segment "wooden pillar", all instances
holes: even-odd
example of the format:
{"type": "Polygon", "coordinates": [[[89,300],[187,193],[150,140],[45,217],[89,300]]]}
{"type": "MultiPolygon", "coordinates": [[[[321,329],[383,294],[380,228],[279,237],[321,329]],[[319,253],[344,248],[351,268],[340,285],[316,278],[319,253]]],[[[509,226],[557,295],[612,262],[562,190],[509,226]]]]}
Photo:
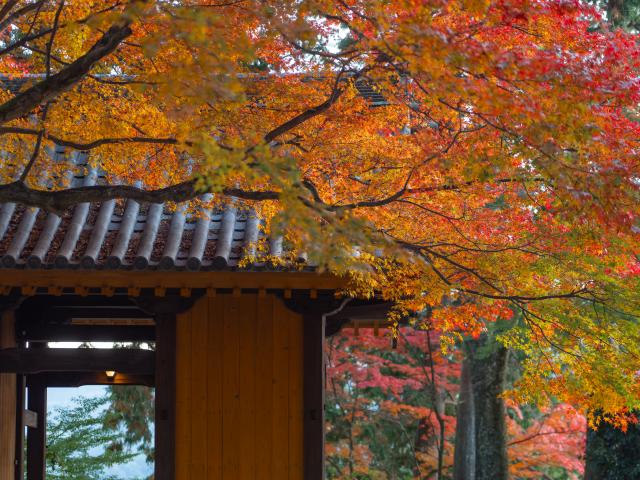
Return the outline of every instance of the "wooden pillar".
{"type": "Polygon", "coordinates": [[[26,397],[26,376],[18,374],[20,375],[16,375],[16,396],[15,449],[15,480],[24,480],[24,457],[25,435],[24,411],[26,407],[25,403],[26,397]]]}
{"type": "Polygon", "coordinates": [[[176,476],[176,338],[177,331],[176,326],[177,315],[191,308],[201,295],[193,295],[189,297],[167,295],[165,296],[149,296],[131,297],[138,307],[147,313],[154,316],[156,325],[155,376],[155,461],[154,480],[175,480],[176,476]]]}
{"type": "MultiPolygon", "coordinates": [[[[16,399],[16,375],[10,373],[0,374],[0,479],[10,479],[14,477],[15,461],[16,399]]],[[[1,313],[0,320],[0,349],[13,348],[16,346],[15,334],[15,324],[13,311],[9,310],[1,313]]]]}
{"type": "Polygon", "coordinates": [[[156,316],[156,368],[155,377],[156,381],[155,402],[155,480],[175,480],[176,471],[175,467],[176,433],[175,413],[176,403],[176,315],[172,313],[161,313],[156,316]]]}
{"type": "Polygon", "coordinates": [[[318,298],[310,297],[297,297],[285,299],[285,303],[289,309],[303,316],[303,389],[304,414],[303,425],[304,459],[304,480],[325,480],[325,365],[324,344],[325,334],[328,330],[330,334],[336,333],[345,320],[334,316],[341,311],[346,303],[337,301],[332,295],[318,298]],[[327,329],[327,316],[331,325],[327,329]]]}
{"type": "Polygon", "coordinates": [[[27,432],[27,480],[44,480],[46,472],[46,431],[47,409],[47,389],[46,384],[42,381],[35,378],[29,382],[28,399],[28,409],[37,414],[37,428],[29,428],[27,432]]]}
{"type": "Polygon", "coordinates": [[[308,311],[303,314],[303,347],[304,377],[303,381],[304,415],[303,431],[304,445],[304,480],[325,480],[324,429],[325,371],[324,352],[324,341],[325,319],[321,312],[308,311]]]}

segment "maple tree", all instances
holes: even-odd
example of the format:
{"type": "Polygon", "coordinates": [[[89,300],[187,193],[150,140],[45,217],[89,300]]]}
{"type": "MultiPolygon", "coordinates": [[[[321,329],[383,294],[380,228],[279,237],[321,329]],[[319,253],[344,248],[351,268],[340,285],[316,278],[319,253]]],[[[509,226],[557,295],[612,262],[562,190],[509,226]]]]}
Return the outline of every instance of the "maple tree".
{"type": "MultiPolygon", "coordinates": [[[[372,329],[360,329],[356,335],[352,329],[346,329],[327,342],[328,371],[327,388],[327,442],[329,478],[394,479],[421,479],[452,478],[456,422],[456,411],[459,407],[460,351],[446,354],[440,349],[437,334],[408,326],[401,328],[397,349],[391,349],[388,335],[376,335],[372,329]],[[439,463],[441,448],[443,454],[439,463]]],[[[507,428],[510,478],[582,478],[586,419],[567,404],[555,404],[543,410],[508,402],[507,428]]]]}
{"type": "Polygon", "coordinates": [[[640,370],[639,333],[638,187],[637,122],[639,48],[633,35],[609,29],[596,9],[578,1],[526,0],[372,0],[184,1],[152,0],[67,2],[60,0],[10,0],[0,8],[0,58],[6,86],[0,96],[1,201],[13,201],[58,212],[80,202],[127,198],[151,202],[190,200],[212,191],[215,203],[242,202],[259,211],[271,229],[285,231],[294,256],[301,250],[325,269],[353,279],[345,294],[371,295],[374,291],[398,303],[395,319],[409,311],[433,310],[424,326],[442,333],[440,341],[449,347],[465,335],[478,337],[498,318],[512,323],[500,342],[525,354],[524,374],[511,398],[549,404],[553,396],[590,413],[592,425],[603,419],[624,427],[640,403],[636,373],[640,370]],[[54,145],[90,152],[90,163],[106,172],[110,183],[73,189],[64,183],[69,164],[49,154],[54,145]],[[377,92],[376,103],[361,94],[363,85],[377,92]],[[28,80],[17,88],[9,88],[17,78],[28,80]]]}

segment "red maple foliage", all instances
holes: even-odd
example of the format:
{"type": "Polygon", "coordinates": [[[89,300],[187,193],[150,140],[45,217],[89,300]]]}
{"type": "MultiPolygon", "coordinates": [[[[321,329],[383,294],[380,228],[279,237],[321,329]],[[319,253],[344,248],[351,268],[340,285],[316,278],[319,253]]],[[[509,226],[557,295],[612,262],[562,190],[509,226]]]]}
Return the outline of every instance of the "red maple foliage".
{"type": "MultiPolygon", "coordinates": [[[[442,448],[444,471],[450,471],[453,465],[456,420],[455,416],[461,369],[461,353],[457,351],[444,352],[440,347],[438,334],[406,325],[400,328],[397,348],[392,348],[392,341],[387,331],[381,329],[378,335],[370,328],[344,330],[327,342],[327,441],[329,478],[420,479],[436,478],[439,452],[442,448]]],[[[528,405],[519,405],[508,399],[507,406],[508,453],[511,461],[510,470],[514,478],[538,478],[549,470],[564,470],[570,479],[578,479],[582,473],[586,426],[586,419],[569,405],[560,403],[541,409],[528,405]]]]}

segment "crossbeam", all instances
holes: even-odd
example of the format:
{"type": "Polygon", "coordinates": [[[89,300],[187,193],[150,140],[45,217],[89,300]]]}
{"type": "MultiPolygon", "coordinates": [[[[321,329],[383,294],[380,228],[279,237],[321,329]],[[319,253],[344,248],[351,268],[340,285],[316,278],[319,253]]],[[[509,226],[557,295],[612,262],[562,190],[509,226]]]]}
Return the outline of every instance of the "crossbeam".
{"type": "Polygon", "coordinates": [[[49,348],[45,349],[10,349],[0,350],[0,373],[8,373],[31,374],[47,372],[102,372],[110,370],[126,374],[153,375],[155,371],[155,355],[153,351],[137,349],[92,349],[86,348],[68,349],[49,348]]]}
{"type": "Polygon", "coordinates": [[[34,382],[45,384],[49,388],[53,387],[62,388],[74,388],[86,385],[140,385],[153,387],[155,383],[154,375],[132,374],[117,372],[114,378],[110,378],[106,376],[105,372],[54,372],[31,375],[28,378],[27,386],[34,382]]]}

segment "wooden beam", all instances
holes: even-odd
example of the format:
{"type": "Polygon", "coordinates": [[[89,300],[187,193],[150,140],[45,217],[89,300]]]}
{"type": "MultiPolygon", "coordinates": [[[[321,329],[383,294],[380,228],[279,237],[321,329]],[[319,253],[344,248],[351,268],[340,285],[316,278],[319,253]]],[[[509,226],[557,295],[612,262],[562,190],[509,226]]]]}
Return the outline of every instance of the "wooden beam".
{"type": "Polygon", "coordinates": [[[129,374],[117,372],[115,378],[109,379],[104,372],[60,372],[36,374],[29,377],[31,381],[35,380],[44,384],[50,388],[54,387],[61,388],[74,388],[86,385],[142,385],[152,387],[155,385],[154,374],[129,374]]]}
{"type": "Polygon", "coordinates": [[[155,480],[175,480],[176,468],[176,420],[175,416],[176,398],[176,313],[159,313],[156,317],[156,363],[155,420],[155,480]]]}
{"type": "Polygon", "coordinates": [[[31,382],[28,393],[28,409],[36,413],[38,417],[38,428],[29,428],[27,432],[27,480],[45,480],[46,470],[46,424],[47,402],[47,389],[45,384],[31,382]]]}
{"type": "Polygon", "coordinates": [[[17,313],[18,324],[23,328],[34,323],[49,324],[60,324],[69,323],[73,319],[94,319],[125,318],[129,319],[146,318],[149,317],[133,304],[127,296],[122,295],[115,298],[109,298],[99,295],[89,295],[84,297],[76,295],[51,296],[47,295],[37,295],[24,300],[17,313]]]}
{"type": "Polygon", "coordinates": [[[268,271],[260,272],[210,271],[167,271],[160,274],[156,271],[102,270],[83,270],[47,269],[38,270],[14,269],[2,269],[2,278],[0,278],[0,287],[23,287],[31,293],[35,293],[36,288],[47,289],[51,284],[63,288],[78,289],[88,293],[88,289],[99,289],[106,285],[111,287],[128,289],[135,288],[143,289],[161,287],[166,289],[188,287],[192,289],[227,288],[231,285],[243,289],[257,289],[268,285],[270,289],[333,290],[347,286],[348,279],[324,273],[309,271],[281,272],[268,271]]]}
{"type": "Polygon", "coordinates": [[[303,385],[304,411],[303,428],[304,450],[304,480],[324,480],[325,476],[324,455],[324,427],[325,369],[323,344],[324,340],[325,319],[321,312],[312,310],[303,313],[303,385]]]}
{"type": "Polygon", "coordinates": [[[362,301],[355,300],[358,304],[349,303],[326,319],[325,332],[325,337],[330,337],[336,334],[345,327],[349,327],[354,328],[354,334],[357,335],[359,328],[374,328],[382,322],[386,320],[393,304],[389,302],[377,303],[361,303],[362,301]]]}
{"type": "Polygon", "coordinates": [[[155,355],[153,351],[134,349],[86,349],[82,348],[74,349],[30,349],[10,349],[0,350],[0,373],[11,373],[32,374],[46,372],[103,372],[109,370],[123,373],[147,375],[153,374],[155,363],[155,355]]]}

